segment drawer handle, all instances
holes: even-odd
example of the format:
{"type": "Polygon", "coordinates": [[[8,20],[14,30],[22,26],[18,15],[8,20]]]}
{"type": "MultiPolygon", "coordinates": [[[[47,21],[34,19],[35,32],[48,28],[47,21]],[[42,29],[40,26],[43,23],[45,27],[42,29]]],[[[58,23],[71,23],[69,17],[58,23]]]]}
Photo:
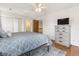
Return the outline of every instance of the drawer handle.
{"type": "Polygon", "coordinates": [[[58,41],[61,42],[63,41],[58,41]]]}
{"type": "Polygon", "coordinates": [[[64,37],[59,37],[61,39],[64,37]]]}

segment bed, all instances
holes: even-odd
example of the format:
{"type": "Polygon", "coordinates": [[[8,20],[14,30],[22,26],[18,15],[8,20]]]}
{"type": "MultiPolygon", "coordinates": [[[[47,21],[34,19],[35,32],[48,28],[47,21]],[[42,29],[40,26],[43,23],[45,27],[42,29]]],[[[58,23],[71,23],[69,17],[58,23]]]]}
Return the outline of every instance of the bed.
{"type": "Polygon", "coordinates": [[[39,33],[27,32],[19,32],[15,33],[12,33],[12,37],[6,38],[0,38],[0,55],[5,56],[16,56],[21,55],[21,54],[32,50],[40,46],[45,44],[49,45],[50,43],[50,42],[49,38],[45,35],[39,33]]]}

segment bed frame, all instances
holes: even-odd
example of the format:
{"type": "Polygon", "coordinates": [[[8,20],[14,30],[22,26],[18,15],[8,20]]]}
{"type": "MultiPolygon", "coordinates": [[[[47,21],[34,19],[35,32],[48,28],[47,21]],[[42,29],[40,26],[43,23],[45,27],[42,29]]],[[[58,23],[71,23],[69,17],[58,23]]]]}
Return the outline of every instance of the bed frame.
{"type": "MultiPolygon", "coordinates": [[[[46,46],[47,48],[48,53],[49,51],[49,47],[50,45],[46,43],[38,47],[36,48],[38,48],[42,46],[46,46]]],[[[27,56],[32,56],[30,55],[31,51],[35,50],[33,49],[23,54],[29,53],[28,54],[27,56]]]]}

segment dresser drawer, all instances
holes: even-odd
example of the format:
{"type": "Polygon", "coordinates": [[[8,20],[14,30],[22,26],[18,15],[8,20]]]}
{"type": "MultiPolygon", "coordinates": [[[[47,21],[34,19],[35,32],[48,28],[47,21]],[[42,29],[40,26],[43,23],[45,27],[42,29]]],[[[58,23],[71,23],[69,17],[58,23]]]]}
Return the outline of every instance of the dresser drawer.
{"type": "Polygon", "coordinates": [[[70,46],[70,42],[65,41],[61,40],[55,40],[56,43],[69,47],[70,46]]]}

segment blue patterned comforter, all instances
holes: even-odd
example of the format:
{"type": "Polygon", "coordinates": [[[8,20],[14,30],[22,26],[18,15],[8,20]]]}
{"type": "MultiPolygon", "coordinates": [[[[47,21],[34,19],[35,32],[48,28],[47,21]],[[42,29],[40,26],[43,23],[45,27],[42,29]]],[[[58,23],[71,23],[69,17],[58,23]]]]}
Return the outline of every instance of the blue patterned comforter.
{"type": "Polygon", "coordinates": [[[46,43],[50,44],[49,43],[49,40],[47,36],[39,33],[25,32],[16,32],[18,33],[14,33],[13,32],[12,37],[8,38],[0,38],[0,54],[6,56],[16,56],[29,51],[38,47],[46,43]]]}

